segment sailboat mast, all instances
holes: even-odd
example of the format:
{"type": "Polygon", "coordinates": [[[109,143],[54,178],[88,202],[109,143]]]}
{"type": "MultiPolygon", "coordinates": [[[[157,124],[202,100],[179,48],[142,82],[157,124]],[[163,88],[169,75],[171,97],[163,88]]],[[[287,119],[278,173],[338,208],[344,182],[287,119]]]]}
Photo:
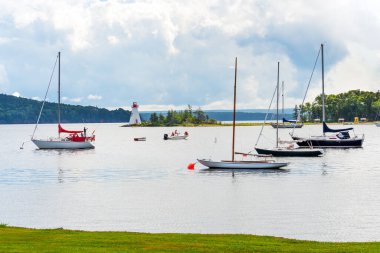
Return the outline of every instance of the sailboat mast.
{"type": "Polygon", "coordinates": [[[277,79],[277,119],[276,136],[276,148],[278,148],[278,132],[279,116],[279,74],[280,62],[278,62],[278,66],[277,79]]]}
{"type": "MultiPolygon", "coordinates": [[[[60,93],[60,52],[58,52],[58,123],[60,126],[60,96],[61,98],[60,93]]],[[[60,136],[60,131],[58,130],[59,138],[60,136]]]]}
{"type": "Polygon", "coordinates": [[[321,56],[322,72],[322,121],[324,122],[326,121],[325,116],[325,100],[324,83],[324,52],[323,48],[324,50],[323,44],[321,44],[321,56]]]}
{"type": "Polygon", "coordinates": [[[284,81],[282,81],[282,118],[285,118],[284,107],[284,81]]]}
{"type": "Polygon", "coordinates": [[[234,86],[234,101],[233,118],[233,131],[232,148],[232,161],[234,161],[235,145],[235,130],[236,112],[236,89],[237,71],[237,57],[235,57],[235,69],[234,86]]]}

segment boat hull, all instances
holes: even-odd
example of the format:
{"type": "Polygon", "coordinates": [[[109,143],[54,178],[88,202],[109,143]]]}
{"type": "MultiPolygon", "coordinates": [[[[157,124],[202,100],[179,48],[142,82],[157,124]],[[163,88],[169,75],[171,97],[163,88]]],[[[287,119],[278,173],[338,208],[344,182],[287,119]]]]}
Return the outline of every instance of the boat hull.
{"type": "Polygon", "coordinates": [[[164,140],[184,140],[188,138],[188,136],[168,136],[166,139],[164,136],[164,140]]]}
{"type": "Polygon", "coordinates": [[[32,142],[40,149],[91,149],[95,148],[93,144],[92,143],[88,141],[80,142],[67,141],[57,140],[41,140],[33,139],[32,142]]]}
{"type": "Polygon", "coordinates": [[[271,149],[267,149],[255,148],[258,154],[264,154],[271,155],[277,157],[314,157],[319,156],[323,154],[323,151],[318,149],[271,149]]]}
{"type": "Polygon", "coordinates": [[[292,137],[296,142],[298,146],[303,147],[308,147],[327,148],[361,148],[364,140],[363,138],[345,139],[340,139],[316,138],[310,138],[306,139],[297,137],[292,137]]]}
{"type": "MultiPolygon", "coordinates": [[[[303,124],[278,124],[278,127],[279,129],[284,128],[302,128],[303,126],[303,124]]],[[[273,128],[277,128],[277,124],[273,123],[275,124],[271,124],[271,125],[273,128]]]]}
{"type": "Polygon", "coordinates": [[[279,163],[260,161],[214,161],[202,159],[198,159],[198,162],[205,166],[210,168],[227,169],[278,169],[284,167],[288,165],[288,163],[279,163]]]}

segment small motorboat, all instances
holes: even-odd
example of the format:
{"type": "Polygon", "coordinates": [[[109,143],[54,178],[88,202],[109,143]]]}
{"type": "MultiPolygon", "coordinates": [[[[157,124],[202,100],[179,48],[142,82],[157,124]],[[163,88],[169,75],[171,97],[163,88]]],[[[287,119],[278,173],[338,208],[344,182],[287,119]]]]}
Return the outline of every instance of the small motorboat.
{"type": "Polygon", "coordinates": [[[189,133],[186,131],[185,130],[184,134],[180,134],[176,129],[174,133],[173,131],[169,136],[168,134],[164,134],[164,138],[162,139],[167,140],[184,140],[188,138],[189,137],[189,133]]]}
{"type": "Polygon", "coordinates": [[[146,141],[146,137],[136,137],[135,136],[134,141],[146,141]]]}

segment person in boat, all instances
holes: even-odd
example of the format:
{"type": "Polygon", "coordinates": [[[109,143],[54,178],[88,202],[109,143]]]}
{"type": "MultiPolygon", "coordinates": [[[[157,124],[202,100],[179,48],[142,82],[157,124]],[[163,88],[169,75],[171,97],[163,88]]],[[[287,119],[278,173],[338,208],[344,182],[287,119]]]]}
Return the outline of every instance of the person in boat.
{"type": "Polygon", "coordinates": [[[177,131],[176,129],[174,133],[176,134],[174,135],[179,135],[179,133],[177,131]]]}
{"type": "Polygon", "coordinates": [[[350,137],[349,132],[345,131],[341,132],[339,132],[336,136],[340,139],[350,139],[350,137]]]}
{"type": "Polygon", "coordinates": [[[184,133],[185,136],[188,136],[188,132],[186,130],[184,133]]]}
{"type": "Polygon", "coordinates": [[[288,145],[287,149],[290,150],[294,149],[294,144],[289,144],[291,145],[288,145]]]}
{"type": "Polygon", "coordinates": [[[174,132],[173,133],[172,131],[171,136],[174,136],[174,132]]]}
{"type": "Polygon", "coordinates": [[[86,133],[87,129],[85,126],[83,130],[84,137],[86,137],[86,133]]]}

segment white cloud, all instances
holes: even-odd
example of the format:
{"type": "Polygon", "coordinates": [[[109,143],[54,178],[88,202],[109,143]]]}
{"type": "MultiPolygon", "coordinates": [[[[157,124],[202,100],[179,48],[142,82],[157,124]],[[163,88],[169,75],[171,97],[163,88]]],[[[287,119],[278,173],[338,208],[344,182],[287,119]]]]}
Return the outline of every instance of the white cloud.
{"type": "Polygon", "coordinates": [[[108,36],[107,39],[109,43],[109,44],[114,45],[119,44],[120,42],[119,38],[118,38],[115,36],[108,36]]]}
{"type": "Polygon", "coordinates": [[[81,97],[76,97],[78,98],[72,98],[69,100],[70,102],[79,103],[83,100],[82,99],[81,97]]]}
{"type": "Polygon", "coordinates": [[[16,38],[2,37],[0,37],[0,45],[5,44],[11,43],[11,42],[16,40],[16,38]]]}
{"type": "Polygon", "coordinates": [[[88,100],[101,100],[102,98],[102,96],[98,95],[89,94],[87,97],[88,100]]]}
{"type": "Polygon", "coordinates": [[[0,87],[4,88],[8,88],[7,87],[9,83],[7,71],[6,72],[5,66],[0,64],[0,87]]]}
{"type": "MultiPolygon", "coordinates": [[[[204,105],[204,109],[220,107],[228,110],[231,105],[233,70],[229,69],[235,56],[238,56],[238,106],[248,108],[267,108],[276,82],[276,62],[281,61],[280,80],[285,81],[286,105],[290,107],[302,100],[318,47],[321,42],[326,43],[326,92],[341,92],[352,89],[378,90],[380,77],[380,35],[376,32],[380,29],[379,2],[368,0],[359,2],[352,0],[268,1],[255,0],[237,1],[200,0],[188,1],[165,0],[157,1],[142,0],[138,1],[84,1],[64,0],[50,1],[36,0],[32,1],[20,0],[16,1],[3,1],[0,11],[0,28],[4,33],[0,39],[2,59],[0,63],[0,89],[5,90],[17,90],[28,97],[36,96],[36,90],[45,90],[46,80],[50,76],[51,61],[57,50],[62,50],[62,86],[67,102],[83,103],[86,97],[90,100],[100,100],[99,105],[106,107],[124,105],[126,100],[137,100],[148,108],[180,108],[185,104],[204,105]],[[96,90],[98,95],[88,95],[90,90],[96,90]],[[18,51],[17,57],[9,52],[18,51]],[[113,98],[105,100],[100,97],[113,98]]],[[[308,97],[309,101],[320,92],[320,80],[315,75],[308,97]]]]}
{"type": "Polygon", "coordinates": [[[17,92],[13,92],[11,95],[16,97],[20,97],[22,95],[20,93],[16,91],[17,92]]]}
{"type": "MultiPolygon", "coordinates": [[[[174,110],[181,111],[179,110],[184,110],[189,106],[187,105],[177,105],[169,104],[171,105],[157,104],[148,104],[144,105],[139,105],[139,111],[163,111],[174,110]]],[[[123,109],[127,110],[131,110],[131,106],[124,106],[123,109]]]]}
{"type": "Polygon", "coordinates": [[[380,57],[372,57],[373,51],[360,45],[350,43],[348,46],[348,55],[331,68],[326,77],[326,92],[330,93],[334,93],[351,90],[353,89],[370,90],[374,87],[378,87],[380,90],[380,57]]]}
{"type": "Polygon", "coordinates": [[[71,98],[67,97],[62,97],[61,100],[63,102],[68,102],[79,103],[84,99],[81,97],[71,98]]]}

